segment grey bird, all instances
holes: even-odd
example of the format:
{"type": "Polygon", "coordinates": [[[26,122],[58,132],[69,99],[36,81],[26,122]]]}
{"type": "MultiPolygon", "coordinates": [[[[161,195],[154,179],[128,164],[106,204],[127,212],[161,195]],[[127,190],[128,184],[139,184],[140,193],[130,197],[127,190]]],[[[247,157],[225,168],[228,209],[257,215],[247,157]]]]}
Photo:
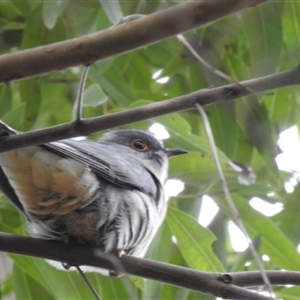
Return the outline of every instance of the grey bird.
{"type": "MultiPolygon", "coordinates": [[[[46,239],[51,239],[90,245],[106,252],[116,252],[136,256],[144,256],[166,213],[166,202],[164,192],[164,184],[167,178],[168,158],[175,155],[187,153],[180,149],[165,149],[162,144],[149,132],[134,130],[119,130],[106,133],[98,141],[66,139],[37,146],[33,146],[11,151],[0,153],[0,189],[3,193],[26,217],[30,234],[35,237],[46,239]]],[[[0,140],[7,136],[19,133],[0,121],[0,140]]]]}

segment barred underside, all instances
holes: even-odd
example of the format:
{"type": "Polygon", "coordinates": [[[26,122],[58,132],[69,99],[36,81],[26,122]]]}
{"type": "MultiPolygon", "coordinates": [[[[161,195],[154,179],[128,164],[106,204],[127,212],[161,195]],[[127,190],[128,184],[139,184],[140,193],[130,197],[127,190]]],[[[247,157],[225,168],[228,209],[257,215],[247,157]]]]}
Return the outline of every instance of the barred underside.
{"type": "Polygon", "coordinates": [[[159,201],[157,202],[152,198],[138,191],[123,191],[122,193],[117,189],[110,188],[109,194],[111,201],[115,201],[118,203],[117,214],[113,222],[115,235],[115,241],[114,240],[114,234],[108,233],[105,237],[105,243],[106,247],[105,250],[108,251],[115,248],[124,250],[128,254],[138,256],[144,256],[156,232],[165,216],[166,210],[166,204],[164,197],[160,197],[159,201]],[[117,245],[113,245],[116,240],[117,245]]]}
{"type": "Polygon", "coordinates": [[[130,191],[124,190],[111,186],[106,186],[102,189],[100,183],[99,194],[97,200],[82,210],[76,210],[66,215],[54,217],[49,220],[36,221],[31,223],[29,228],[32,235],[36,237],[52,239],[55,237],[66,241],[73,241],[78,243],[89,244],[93,246],[98,247],[107,252],[116,251],[123,251],[129,255],[140,256],[144,256],[156,232],[165,216],[166,208],[166,203],[162,196],[157,203],[150,197],[138,191],[130,191]]]}

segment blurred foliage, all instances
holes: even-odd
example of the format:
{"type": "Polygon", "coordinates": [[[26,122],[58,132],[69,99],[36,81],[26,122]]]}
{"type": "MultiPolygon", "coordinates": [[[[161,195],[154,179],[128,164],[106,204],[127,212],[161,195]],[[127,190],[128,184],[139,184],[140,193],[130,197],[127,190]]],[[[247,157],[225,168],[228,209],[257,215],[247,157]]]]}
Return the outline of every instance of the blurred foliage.
{"type": "MultiPolygon", "coordinates": [[[[214,105],[205,108],[211,124],[222,165],[235,202],[251,237],[255,240],[260,255],[268,255],[270,261],[264,261],[265,269],[300,270],[300,262],[297,248],[299,241],[299,186],[293,193],[287,194],[283,184],[293,175],[278,170],[274,158],[280,151],[277,145],[279,133],[294,125],[299,126],[300,104],[299,87],[290,87],[231,102],[214,105]],[[284,206],[283,212],[269,218],[255,210],[248,203],[253,196],[259,197],[270,203],[281,202],[284,206]],[[247,186],[238,183],[238,174],[228,166],[230,160],[251,166],[256,176],[256,182],[247,186]]],[[[225,200],[200,117],[196,111],[187,111],[129,125],[129,128],[148,129],[151,124],[158,122],[164,125],[172,137],[164,143],[169,147],[180,147],[189,151],[188,155],[172,159],[170,163],[170,177],[185,181],[185,189],[178,197],[169,199],[169,210],[166,220],[149,249],[148,258],[207,271],[237,271],[258,269],[248,251],[235,252],[230,242],[227,226],[232,217],[225,200]],[[221,209],[209,227],[205,228],[197,222],[203,195],[210,195],[221,209]]],[[[197,90],[228,83],[198,63],[175,37],[163,42],[96,63],[91,68],[87,83],[84,113],[85,118],[97,116],[179,96],[197,90]],[[157,79],[152,77],[160,69],[157,79]],[[158,82],[165,77],[166,83],[158,82]]],[[[222,19],[205,27],[187,33],[186,37],[204,59],[236,80],[240,81],[278,72],[294,67],[299,63],[300,35],[300,0],[282,2],[274,1],[222,19]]],[[[8,53],[75,37],[107,28],[124,16],[131,14],[149,14],[169,6],[170,2],[161,0],[151,1],[140,0],[128,1],[24,0],[20,1],[0,1],[0,54],[8,53]]],[[[81,71],[80,66],[59,72],[0,86],[0,118],[14,128],[24,131],[56,125],[70,121],[81,71]]],[[[1,292],[4,297],[12,291],[21,299],[94,299],[77,273],[56,271],[42,260],[12,255],[15,264],[12,273],[2,284],[1,292]]],[[[130,285],[122,279],[106,278],[97,274],[87,275],[104,300],[113,299],[129,299],[133,290],[138,299],[178,299],[185,300],[213,298],[175,287],[130,276],[130,285]]],[[[0,230],[18,234],[26,234],[24,218],[2,197],[0,201],[0,230]]],[[[278,296],[287,299],[300,299],[298,287],[281,289],[277,287],[278,296]]]]}

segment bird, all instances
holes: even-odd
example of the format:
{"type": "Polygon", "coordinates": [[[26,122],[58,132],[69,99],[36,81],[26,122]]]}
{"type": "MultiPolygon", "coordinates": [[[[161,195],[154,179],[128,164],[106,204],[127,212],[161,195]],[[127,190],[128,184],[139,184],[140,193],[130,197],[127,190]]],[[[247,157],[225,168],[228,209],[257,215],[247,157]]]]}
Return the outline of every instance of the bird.
{"type": "MultiPolygon", "coordinates": [[[[43,239],[58,240],[63,242],[90,245],[106,252],[120,253],[140,257],[144,256],[159,227],[165,218],[167,205],[165,196],[164,187],[168,174],[168,158],[173,156],[188,153],[184,150],[164,148],[162,142],[156,139],[152,133],[139,130],[124,129],[110,131],[104,134],[98,141],[66,139],[39,145],[27,147],[0,153],[0,191],[26,216],[28,231],[32,236],[43,239]]],[[[7,136],[20,134],[0,120],[0,140],[4,141],[7,136]]]]}

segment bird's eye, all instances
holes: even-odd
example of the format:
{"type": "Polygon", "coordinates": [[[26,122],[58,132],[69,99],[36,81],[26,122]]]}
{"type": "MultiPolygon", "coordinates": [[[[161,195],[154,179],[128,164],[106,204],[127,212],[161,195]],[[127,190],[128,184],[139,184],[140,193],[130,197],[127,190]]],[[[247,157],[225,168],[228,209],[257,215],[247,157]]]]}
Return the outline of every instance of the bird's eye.
{"type": "Polygon", "coordinates": [[[142,140],[140,139],[137,139],[133,140],[132,144],[132,148],[138,151],[141,151],[142,152],[147,150],[148,149],[148,145],[142,140]]]}

